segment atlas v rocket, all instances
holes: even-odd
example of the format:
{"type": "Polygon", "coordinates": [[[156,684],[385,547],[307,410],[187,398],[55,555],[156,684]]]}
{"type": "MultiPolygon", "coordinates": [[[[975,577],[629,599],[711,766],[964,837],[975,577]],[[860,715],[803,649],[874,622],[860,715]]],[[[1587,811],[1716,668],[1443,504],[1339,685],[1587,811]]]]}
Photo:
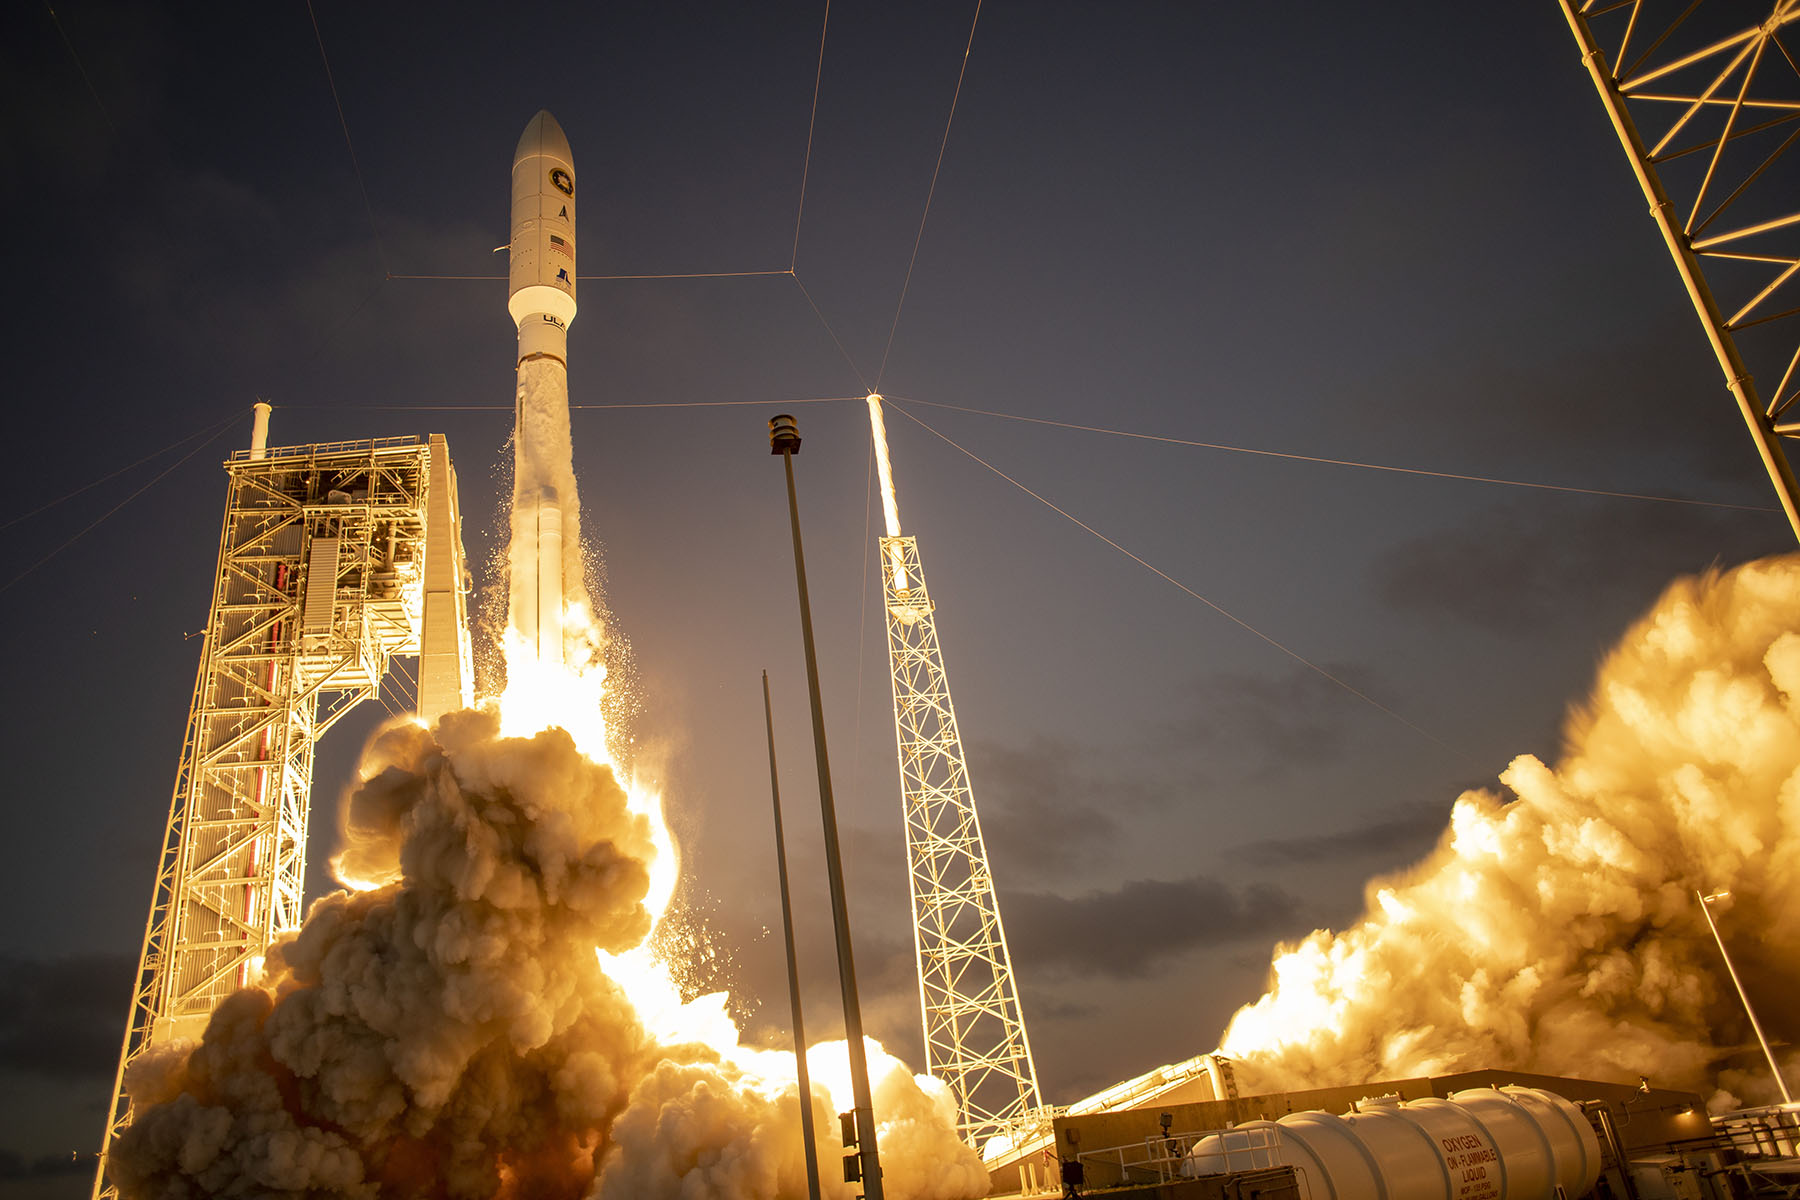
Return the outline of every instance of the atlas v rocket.
{"type": "Polygon", "coordinates": [[[563,545],[566,503],[575,502],[572,486],[560,495],[559,476],[569,470],[567,375],[567,330],[576,313],[575,176],[570,145],[553,115],[542,110],[525,127],[512,164],[509,311],[517,326],[518,399],[515,415],[514,528],[534,550],[513,556],[510,622],[529,644],[535,641],[539,663],[562,663],[566,564],[563,545]]]}

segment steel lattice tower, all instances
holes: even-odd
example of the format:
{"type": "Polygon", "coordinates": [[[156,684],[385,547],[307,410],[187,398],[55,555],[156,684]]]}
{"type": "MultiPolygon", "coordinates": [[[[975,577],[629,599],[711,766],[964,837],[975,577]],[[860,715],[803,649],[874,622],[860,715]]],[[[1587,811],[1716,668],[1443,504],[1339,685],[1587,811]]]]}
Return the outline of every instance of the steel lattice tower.
{"type": "Polygon", "coordinates": [[[106,1177],[107,1151],[131,1118],[125,1084],[129,1066],[150,1046],[197,1039],[219,1001],[257,978],[271,944],[300,927],[315,743],[360,702],[376,697],[394,655],[419,656],[418,710],[427,720],[470,703],[472,683],[461,542],[454,476],[446,441],[435,434],[428,444],[411,437],[237,451],[226,464],[229,484],[212,600],[94,1187],[95,1198],[115,1194],[106,1177]]]}
{"type": "Polygon", "coordinates": [[[1800,493],[1782,441],[1800,434],[1800,334],[1800,153],[1800,52],[1792,28],[1800,19],[1800,0],[1776,0],[1757,10],[1767,15],[1746,26],[1746,5],[1699,0],[1558,0],[1589,73],[1791,525],[1800,535],[1800,493]]]}
{"type": "Polygon", "coordinates": [[[935,625],[934,608],[922,574],[916,539],[899,533],[879,397],[869,398],[890,534],[879,541],[883,580],[927,1071],[948,1084],[957,1103],[959,1133],[977,1149],[996,1133],[1016,1134],[1034,1118],[1042,1102],[935,625]]]}

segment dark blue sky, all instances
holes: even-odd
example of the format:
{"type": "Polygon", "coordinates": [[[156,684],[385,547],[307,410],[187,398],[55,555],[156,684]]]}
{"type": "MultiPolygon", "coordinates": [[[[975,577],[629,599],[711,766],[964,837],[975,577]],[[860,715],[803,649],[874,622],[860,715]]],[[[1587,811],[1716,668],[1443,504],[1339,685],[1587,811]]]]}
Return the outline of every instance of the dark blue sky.
{"type": "MultiPolygon", "coordinates": [[[[984,9],[883,387],[909,411],[1146,560],[1426,730],[1425,736],[1324,681],[895,413],[889,419],[903,520],[920,541],[1047,1098],[1057,1102],[1211,1046],[1232,1010],[1259,995],[1272,941],[1357,915],[1363,881],[1426,850],[1460,788],[1485,783],[1517,752],[1548,754],[1598,655],[1672,575],[1792,545],[1776,514],[1599,499],[1127,440],[928,407],[926,401],[1207,442],[1540,482],[1770,505],[1768,488],[1555,6],[990,4],[984,9]]],[[[458,462],[472,558],[492,554],[512,390],[513,335],[502,284],[385,278],[503,271],[508,167],[519,130],[540,106],[556,113],[577,156],[584,274],[783,270],[791,263],[856,363],[851,369],[790,277],[584,283],[570,342],[573,403],[750,405],[576,412],[577,469],[619,631],[636,650],[643,769],[660,780],[687,853],[688,900],[726,950],[756,1033],[784,1029],[757,671],[773,677],[815,1034],[832,1031],[832,981],[782,485],[763,422],[792,408],[807,440],[797,465],[870,1031],[920,1063],[883,627],[872,576],[866,421],[858,397],[882,362],[974,9],[971,4],[833,5],[797,260],[794,239],[822,5],[520,6],[478,14],[435,6],[316,5],[370,207],[366,212],[305,5],[202,7],[67,2],[9,9],[0,43],[9,429],[0,584],[8,695],[0,736],[15,865],[1,878],[0,1195],[77,1195],[81,1177],[4,1179],[97,1139],[205,618],[227,449],[247,441],[251,401],[272,400],[276,443],[446,432],[458,462]],[[194,440],[34,516],[30,510],[196,431],[232,419],[229,431],[42,565],[34,565],[194,447],[194,440]]],[[[313,848],[330,852],[336,796],[378,709],[336,730],[318,762],[313,848]]]]}

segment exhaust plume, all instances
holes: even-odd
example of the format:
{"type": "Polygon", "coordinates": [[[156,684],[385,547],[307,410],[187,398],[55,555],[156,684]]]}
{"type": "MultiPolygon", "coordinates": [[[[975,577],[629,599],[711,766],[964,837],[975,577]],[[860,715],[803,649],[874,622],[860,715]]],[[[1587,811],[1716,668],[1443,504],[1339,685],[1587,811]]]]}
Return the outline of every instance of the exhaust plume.
{"type": "Polygon", "coordinates": [[[447,715],[433,734],[408,721],[376,736],[346,814],[351,843],[340,861],[372,888],[322,897],[296,936],[272,950],[262,985],[237,992],[216,1010],[200,1045],[152,1049],[129,1081],[135,1117],[112,1151],[111,1173],[125,1196],[383,1195],[579,1197],[591,1181],[599,1133],[624,1105],[625,1082],[642,1073],[649,1040],[622,990],[601,971],[593,947],[626,950],[646,936],[651,832],[607,767],[581,756],[568,734],[552,729],[529,739],[501,738],[491,712],[447,715]]]}
{"type": "Polygon", "coordinates": [[[1554,767],[1522,754],[1499,777],[1511,796],[1481,789],[1462,794],[1437,849],[1416,867],[1367,885],[1367,915],[1345,932],[1318,931],[1275,952],[1269,993],[1237,1012],[1221,1042],[1251,1091],[1273,1091],[1494,1067],[1629,1081],[1648,1074],[1657,1084],[1711,1093],[1715,1109],[1780,1099],[1698,905],[1697,892],[1731,891],[1713,907],[1762,1023],[1777,1044],[1800,1029],[1800,964],[1790,951],[1800,933],[1800,556],[1785,556],[1674,583],[1604,661],[1588,702],[1567,719],[1562,757],[1554,767]]]}
{"type": "Polygon", "coordinates": [[[560,723],[568,727],[584,751],[601,760],[608,759],[607,732],[598,716],[605,682],[605,629],[589,586],[577,481],[573,467],[566,365],[553,357],[523,360],[518,366],[508,569],[508,613],[503,648],[507,679],[502,710],[506,733],[522,733],[560,723]],[[547,532],[546,520],[554,517],[554,535],[547,532]]]}
{"type": "MultiPolygon", "coordinates": [[[[657,836],[608,766],[586,757],[562,729],[504,738],[492,710],[450,714],[431,732],[410,721],[390,726],[372,741],[345,811],[346,846],[336,865],[365,891],[332,893],[314,904],[302,929],[271,953],[263,980],[220,1005],[199,1044],[156,1047],[137,1063],[129,1080],[135,1118],[113,1147],[110,1172],[125,1197],[213,1196],[702,1197],[761,1200],[805,1191],[792,1055],[740,1047],[720,994],[682,1005],[665,973],[641,981],[657,836]],[[619,981],[603,967],[603,957],[628,965],[619,981]]],[[[985,1193],[986,1171],[954,1132],[954,1106],[940,1083],[913,1075],[871,1042],[881,1143],[896,1154],[888,1186],[908,1200],[960,1200],[985,1193]]],[[[813,1047],[814,1114],[827,1167],[841,1151],[830,1115],[850,1102],[842,1042],[813,1047]]],[[[834,1182],[829,1194],[847,1200],[853,1190],[834,1182]]]]}

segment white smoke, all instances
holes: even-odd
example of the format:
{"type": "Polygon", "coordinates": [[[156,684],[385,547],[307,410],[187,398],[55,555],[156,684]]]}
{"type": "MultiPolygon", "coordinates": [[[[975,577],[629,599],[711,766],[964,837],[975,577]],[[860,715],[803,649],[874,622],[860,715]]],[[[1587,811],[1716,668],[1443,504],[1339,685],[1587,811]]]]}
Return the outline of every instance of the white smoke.
{"type": "MultiPolygon", "coordinates": [[[[711,1040],[660,1038],[595,953],[630,953],[649,935],[653,820],[633,809],[611,768],[584,756],[560,728],[527,739],[502,737],[493,711],[453,713],[430,732],[409,721],[388,727],[371,744],[347,807],[340,871],[368,890],[329,894],[313,906],[302,929],[270,953],[265,978],[222,1003],[198,1045],[158,1046],[137,1061],[128,1080],[135,1117],[113,1147],[109,1172],[124,1197],[580,1197],[585,1195],[766,1200],[805,1191],[792,1056],[738,1047],[717,996],[697,1003],[685,1020],[711,1040]]],[[[902,1200],[960,1200],[986,1191],[980,1160],[954,1137],[954,1113],[875,1046],[876,1101],[891,1193],[902,1200]]],[[[838,1179],[834,1097],[821,1086],[810,1099],[820,1131],[822,1175],[834,1200],[852,1195],[838,1179]]],[[[658,1013],[659,1022],[680,1026],[682,1014],[658,1013]]]]}
{"type": "Polygon", "coordinates": [[[388,1191],[459,1196],[581,1196],[592,1177],[597,1135],[623,1104],[623,1080],[641,1074],[648,1042],[623,992],[599,969],[593,947],[624,950],[644,938],[651,834],[608,769],[585,758],[559,729],[526,740],[498,738],[494,715],[470,711],[445,717],[433,735],[409,721],[376,737],[345,820],[353,836],[344,861],[376,889],[328,895],[315,904],[297,935],[272,950],[262,986],[238,992],[217,1009],[199,1046],[150,1052],[129,1080],[135,1117],[111,1155],[111,1173],[125,1196],[378,1195],[388,1191]]]}
{"type": "MultiPolygon", "coordinates": [[[[709,1055],[696,1046],[693,1058],[667,1058],[634,1089],[629,1106],[612,1128],[613,1145],[603,1166],[596,1200],[638,1200],[645,1197],[793,1197],[807,1193],[797,1091],[792,1085],[791,1056],[770,1052],[709,1055]]],[[[915,1076],[871,1039],[865,1041],[886,1193],[916,1200],[957,1200],[985,1195],[989,1179],[978,1155],[954,1135],[955,1105],[945,1085],[927,1076],[915,1076]]],[[[842,1181],[838,1164],[844,1152],[833,1111],[851,1108],[846,1042],[813,1045],[807,1060],[815,1081],[813,1108],[823,1194],[836,1200],[850,1200],[856,1189],[842,1181]]]]}
{"type": "Polygon", "coordinates": [[[1251,1091],[1320,1086],[1492,1067],[1630,1081],[1644,1074],[1660,1085],[1720,1092],[1717,1104],[1779,1099],[1699,907],[1696,892],[1731,891],[1712,905],[1765,1029],[1779,1044],[1800,1028],[1800,964],[1793,952],[1800,929],[1800,556],[1787,556],[1676,582],[1603,662],[1589,702],[1566,722],[1564,754],[1554,767],[1523,754],[1499,777],[1512,797],[1484,790],[1462,794],[1437,850],[1417,867],[1367,886],[1367,915],[1344,932],[1319,931],[1276,952],[1269,994],[1236,1013],[1221,1043],[1251,1091]]]}

